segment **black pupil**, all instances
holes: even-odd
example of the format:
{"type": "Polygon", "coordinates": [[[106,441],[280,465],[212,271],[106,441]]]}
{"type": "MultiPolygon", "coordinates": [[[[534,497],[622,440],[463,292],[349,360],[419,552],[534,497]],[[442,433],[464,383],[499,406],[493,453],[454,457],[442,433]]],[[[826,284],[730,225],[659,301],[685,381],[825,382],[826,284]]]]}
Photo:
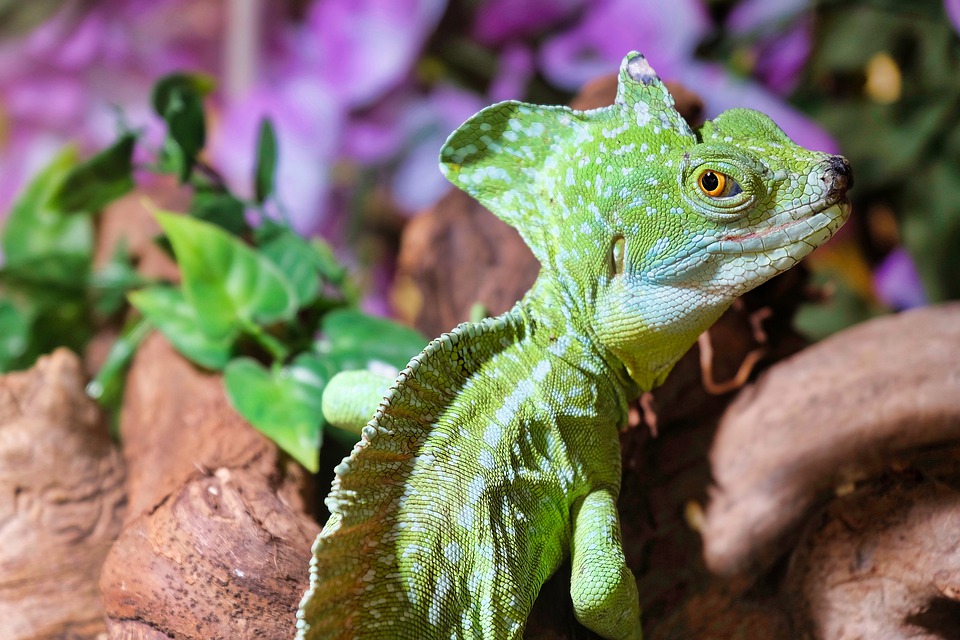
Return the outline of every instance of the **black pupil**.
{"type": "Polygon", "coordinates": [[[701,183],[705,190],[709,191],[713,191],[717,189],[719,185],[719,180],[715,173],[711,172],[706,172],[701,179],[701,183]]]}

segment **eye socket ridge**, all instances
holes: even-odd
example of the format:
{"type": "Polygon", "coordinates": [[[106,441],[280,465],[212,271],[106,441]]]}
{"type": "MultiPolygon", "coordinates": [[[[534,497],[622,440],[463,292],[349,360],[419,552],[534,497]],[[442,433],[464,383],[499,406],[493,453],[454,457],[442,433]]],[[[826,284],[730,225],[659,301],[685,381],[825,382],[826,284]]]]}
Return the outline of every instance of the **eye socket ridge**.
{"type": "Polygon", "coordinates": [[[742,188],[736,180],[730,176],[724,173],[710,169],[706,169],[701,172],[697,179],[697,185],[703,193],[705,195],[712,199],[720,199],[732,197],[742,193],[742,188]]]}

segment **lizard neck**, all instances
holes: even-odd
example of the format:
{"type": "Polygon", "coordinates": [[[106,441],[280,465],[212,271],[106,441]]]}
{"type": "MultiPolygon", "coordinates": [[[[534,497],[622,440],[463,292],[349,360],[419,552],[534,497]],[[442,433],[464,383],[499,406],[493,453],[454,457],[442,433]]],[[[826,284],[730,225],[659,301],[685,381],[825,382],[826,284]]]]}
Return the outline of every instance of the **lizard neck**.
{"type": "Polygon", "coordinates": [[[640,391],[621,360],[598,340],[587,314],[578,308],[571,308],[569,301],[578,299],[564,291],[559,283],[541,270],[540,276],[518,305],[530,330],[530,339],[548,353],[593,376],[599,380],[606,380],[624,402],[628,402],[636,397],[640,391]]]}
{"type": "Polygon", "coordinates": [[[555,270],[544,269],[521,304],[539,330],[540,336],[554,341],[549,351],[572,363],[582,363],[581,368],[590,367],[599,376],[606,376],[629,400],[662,384],[676,363],[696,341],[698,336],[718,319],[730,304],[730,298],[681,288],[636,282],[625,289],[620,282],[591,288],[550,276],[555,270]]]}

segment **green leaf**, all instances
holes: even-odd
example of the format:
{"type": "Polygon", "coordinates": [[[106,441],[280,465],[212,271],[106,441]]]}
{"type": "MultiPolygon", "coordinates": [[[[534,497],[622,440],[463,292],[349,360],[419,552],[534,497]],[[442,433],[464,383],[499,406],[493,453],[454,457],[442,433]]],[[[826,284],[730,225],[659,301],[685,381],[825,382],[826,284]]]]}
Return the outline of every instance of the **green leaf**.
{"type": "Polygon", "coordinates": [[[166,160],[171,160],[181,182],[185,182],[189,177],[195,162],[196,156],[205,144],[205,130],[202,98],[213,90],[215,83],[209,75],[176,73],[164,77],[154,86],[151,98],[151,103],[156,113],[167,122],[168,134],[164,149],[166,160]]]}
{"type": "Polygon", "coordinates": [[[202,100],[196,92],[173,88],[169,94],[166,107],[163,116],[168,128],[168,140],[173,141],[172,150],[176,156],[180,182],[187,182],[196,160],[196,156],[205,144],[205,126],[202,100]]]}
{"type": "Polygon", "coordinates": [[[190,208],[190,214],[196,218],[216,225],[237,236],[243,236],[251,230],[244,215],[244,204],[231,194],[211,191],[197,191],[190,208]]]}
{"type": "Polygon", "coordinates": [[[61,294],[74,295],[85,295],[89,279],[90,258],[84,255],[62,254],[51,253],[26,259],[20,258],[5,265],[0,271],[0,282],[14,286],[26,293],[30,289],[44,288],[58,290],[61,294]]]}
{"type": "Polygon", "coordinates": [[[262,118],[260,126],[257,145],[257,160],[255,176],[255,186],[256,202],[262,203],[270,196],[274,189],[278,152],[277,142],[274,128],[269,118],[262,118]]]}
{"type": "Polygon", "coordinates": [[[104,362],[96,376],[88,384],[86,388],[87,394],[102,405],[115,407],[119,406],[125,381],[125,373],[136,350],[149,333],[152,326],[148,320],[142,318],[126,327],[111,347],[104,362]]]}
{"type": "Polygon", "coordinates": [[[93,233],[91,220],[85,216],[68,216],[50,204],[51,195],[58,189],[77,161],[77,154],[75,148],[69,147],[58,154],[50,164],[31,181],[12,207],[0,238],[0,247],[4,253],[4,269],[30,265],[35,266],[42,262],[54,263],[49,270],[73,282],[84,279],[89,268],[79,266],[88,263],[92,255],[93,233]],[[61,260],[72,260],[69,273],[57,268],[54,264],[61,260]]]}
{"type": "Polygon", "coordinates": [[[818,341],[841,330],[881,314],[883,310],[876,304],[864,299],[841,278],[831,277],[827,274],[815,275],[815,280],[824,283],[830,282],[832,291],[828,299],[818,303],[805,303],[800,305],[793,319],[794,328],[809,340],[818,341]]]}
{"type": "Polygon", "coordinates": [[[50,164],[33,179],[14,204],[0,238],[0,247],[4,255],[4,265],[0,273],[5,296],[16,305],[17,318],[7,307],[0,335],[9,334],[9,341],[4,348],[2,368],[21,368],[30,365],[39,354],[46,353],[59,346],[66,346],[75,350],[81,350],[92,333],[90,313],[86,303],[86,288],[89,276],[93,239],[92,220],[87,216],[71,216],[50,205],[51,196],[59,187],[77,161],[76,149],[68,148],[57,155],[50,164]]]}
{"type": "Polygon", "coordinates": [[[30,323],[24,315],[11,301],[0,298],[0,371],[6,371],[11,369],[13,364],[26,352],[29,342],[30,323]]]}
{"type": "Polygon", "coordinates": [[[313,263],[321,277],[325,280],[335,285],[339,285],[343,283],[347,273],[347,269],[338,261],[334,254],[332,247],[320,238],[313,238],[310,242],[313,252],[313,263]]]}
{"type": "Polygon", "coordinates": [[[222,369],[230,359],[233,342],[235,335],[230,335],[217,339],[209,337],[200,327],[200,320],[194,307],[186,301],[182,292],[178,289],[166,286],[155,286],[130,293],[128,297],[132,305],[137,308],[150,323],[157,328],[184,357],[205,368],[216,370],[222,369]]]}
{"type": "Polygon", "coordinates": [[[309,261],[322,279],[335,285],[341,285],[348,271],[337,260],[331,247],[323,240],[319,238],[305,239],[287,226],[266,218],[255,230],[254,235],[255,243],[259,246],[265,248],[275,242],[288,242],[280,239],[292,236],[309,247],[310,253],[298,251],[298,256],[309,261]]]}
{"type": "Polygon", "coordinates": [[[960,164],[954,158],[945,158],[939,162],[933,163],[924,169],[922,176],[908,181],[903,206],[903,236],[905,245],[914,259],[926,292],[932,302],[960,298],[960,284],[956,275],[960,269],[960,254],[956,249],[960,241],[960,209],[957,205],[956,193],[960,190],[960,164]]]}
{"type": "Polygon", "coordinates": [[[426,338],[415,330],[390,320],[367,315],[354,309],[338,309],[325,316],[322,325],[323,338],[317,345],[318,352],[329,355],[341,370],[367,369],[376,363],[385,363],[397,369],[405,367],[413,357],[422,351],[427,342],[426,338]]]}
{"type": "Polygon", "coordinates": [[[289,229],[285,228],[270,240],[261,246],[260,253],[273,262],[280,270],[291,284],[295,292],[298,307],[303,307],[313,301],[318,293],[320,284],[318,271],[314,262],[315,253],[310,243],[289,229]]]}
{"type": "Polygon", "coordinates": [[[235,409],[256,428],[311,471],[316,473],[319,464],[318,455],[324,424],[320,407],[323,388],[331,377],[330,366],[320,357],[309,353],[298,356],[290,365],[269,371],[251,358],[239,358],[231,361],[224,370],[224,381],[228,396],[235,409]]]}
{"type": "Polygon", "coordinates": [[[38,356],[49,353],[59,347],[65,347],[81,354],[92,335],[93,327],[90,309],[83,291],[79,292],[58,286],[26,286],[19,284],[4,287],[5,294],[12,294],[12,300],[28,324],[27,345],[21,356],[8,367],[12,369],[19,369],[31,366],[38,356]]]}
{"type": "Polygon", "coordinates": [[[286,278],[271,261],[255,252],[241,241],[215,225],[175,214],[158,213],[157,218],[173,247],[181,271],[184,297],[195,310],[199,326],[208,337],[218,341],[231,339],[238,330],[250,330],[251,325],[291,319],[296,311],[296,294],[286,278]]]}
{"type": "Polygon", "coordinates": [[[94,307],[97,313],[103,316],[108,316],[120,310],[124,305],[127,292],[133,289],[145,286],[148,282],[136,269],[128,252],[125,240],[121,239],[117,244],[109,260],[99,269],[92,274],[92,284],[94,291],[94,307]]]}
{"type": "Polygon", "coordinates": [[[215,81],[212,76],[201,74],[174,73],[161,78],[153,87],[151,95],[151,104],[157,115],[164,117],[170,105],[174,93],[191,93],[201,98],[211,93],[215,87],[215,81]]]}
{"type": "Polygon", "coordinates": [[[135,134],[127,133],[111,146],[84,162],[74,167],[51,196],[50,206],[64,212],[97,212],[115,199],[127,193],[134,187],[132,157],[136,139],[135,134]]]}

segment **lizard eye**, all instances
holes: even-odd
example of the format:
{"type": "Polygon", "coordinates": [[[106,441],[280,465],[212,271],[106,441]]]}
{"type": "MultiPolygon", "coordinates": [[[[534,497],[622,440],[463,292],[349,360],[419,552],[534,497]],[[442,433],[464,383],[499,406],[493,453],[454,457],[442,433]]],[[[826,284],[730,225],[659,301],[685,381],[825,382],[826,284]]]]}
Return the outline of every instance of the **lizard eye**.
{"type": "Polygon", "coordinates": [[[722,173],[710,170],[706,170],[701,173],[698,179],[698,185],[704,194],[712,198],[727,198],[738,194],[742,192],[740,185],[731,177],[722,173]]]}

